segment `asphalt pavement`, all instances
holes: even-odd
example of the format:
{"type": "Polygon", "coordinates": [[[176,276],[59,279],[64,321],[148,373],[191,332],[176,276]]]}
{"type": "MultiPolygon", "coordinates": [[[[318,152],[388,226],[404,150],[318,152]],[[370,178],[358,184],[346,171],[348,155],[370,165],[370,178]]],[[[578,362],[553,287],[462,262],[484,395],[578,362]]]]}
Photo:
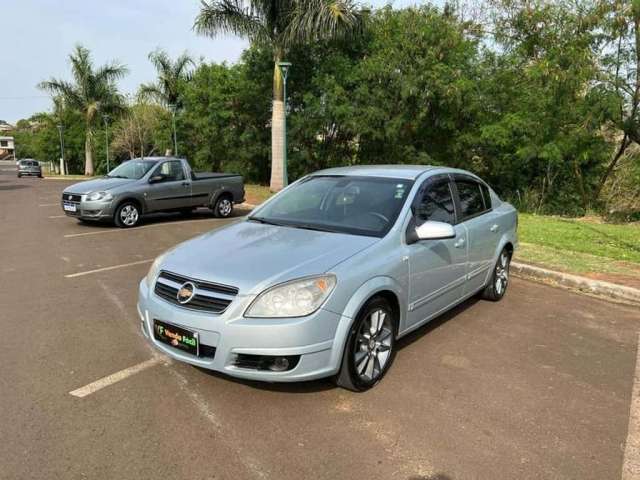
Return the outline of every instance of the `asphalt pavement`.
{"type": "Polygon", "coordinates": [[[215,219],[204,209],[187,218],[176,215],[155,215],[137,229],[123,230],[105,225],[85,225],[63,215],[59,203],[61,192],[70,182],[16,177],[11,166],[0,166],[0,471],[0,479],[390,479],[433,480],[486,479],[618,479],[634,451],[625,450],[629,430],[640,316],[638,310],[514,278],[503,302],[469,301],[406,338],[387,377],[375,388],[360,395],[336,388],[328,381],[288,384],[266,384],[240,381],[175,362],[151,350],[139,332],[136,308],[137,286],[155,256],[179,242],[232,221],[215,219]]]}

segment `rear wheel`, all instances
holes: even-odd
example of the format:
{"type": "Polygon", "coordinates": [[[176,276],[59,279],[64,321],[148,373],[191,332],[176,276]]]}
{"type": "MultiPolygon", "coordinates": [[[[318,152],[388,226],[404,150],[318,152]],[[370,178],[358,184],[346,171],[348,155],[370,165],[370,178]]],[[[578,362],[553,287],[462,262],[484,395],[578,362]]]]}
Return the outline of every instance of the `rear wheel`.
{"type": "Polygon", "coordinates": [[[397,317],[388,301],[381,297],[375,297],[364,306],[353,325],[349,333],[340,371],[335,382],[342,387],[354,391],[364,391],[376,385],[383,377],[391,366],[395,356],[395,337],[397,329],[397,317]]]}
{"type": "Polygon", "coordinates": [[[115,224],[119,227],[124,228],[130,228],[135,226],[139,223],[141,214],[138,205],[132,202],[125,202],[119,206],[116,211],[114,217],[115,224]]]}
{"type": "Polygon", "coordinates": [[[223,195],[217,199],[213,208],[214,215],[219,218],[227,218],[232,214],[233,210],[233,202],[230,196],[226,195],[223,195]]]}
{"type": "Polygon", "coordinates": [[[507,290],[509,278],[509,271],[511,256],[510,252],[505,247],[500,254],[496,263],[489,285],[487,285],[482,293],[482,298],[493,301],[498,301],[502,299],[507,290]]]}

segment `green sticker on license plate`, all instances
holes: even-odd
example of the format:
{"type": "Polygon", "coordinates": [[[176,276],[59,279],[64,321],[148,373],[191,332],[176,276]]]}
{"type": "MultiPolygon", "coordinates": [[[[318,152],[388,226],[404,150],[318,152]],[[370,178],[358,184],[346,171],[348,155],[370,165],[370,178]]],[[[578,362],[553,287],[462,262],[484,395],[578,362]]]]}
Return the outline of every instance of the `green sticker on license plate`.
{"type": "Polygon", "coordinates": [[[193,355],[198,356],[199,352],[198,333],[173,325],[158,320],[154,320],[154,338],[159,341],[172,347],[193,355]]]}

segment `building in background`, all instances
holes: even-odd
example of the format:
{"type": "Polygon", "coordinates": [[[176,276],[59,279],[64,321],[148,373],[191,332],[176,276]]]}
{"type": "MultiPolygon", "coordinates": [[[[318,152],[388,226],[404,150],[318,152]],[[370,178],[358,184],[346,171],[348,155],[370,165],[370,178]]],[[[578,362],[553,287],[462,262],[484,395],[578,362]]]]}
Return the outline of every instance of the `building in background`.
{"type": "Polygon", "coordinates": [[[14,128],[14,126],[3,120],[0,120],[0,133],[5,132],[12,131],[14,128]]]}
{"type": "Polygon", "coordinates": [[[0,160],[16,160],[15,155],[15,146],[14,137],[10,136],[0,136],[0,160]]]}

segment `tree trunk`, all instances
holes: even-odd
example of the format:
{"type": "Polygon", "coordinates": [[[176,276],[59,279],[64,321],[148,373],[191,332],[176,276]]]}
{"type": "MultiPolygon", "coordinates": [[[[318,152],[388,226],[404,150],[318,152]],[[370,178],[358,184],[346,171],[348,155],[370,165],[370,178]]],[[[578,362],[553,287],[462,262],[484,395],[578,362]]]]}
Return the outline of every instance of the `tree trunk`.
{"type": "Polygon", "coordinates": [[[271,159],[272,161],[271,168],[270,191],[276,192],[282,189],[284,185],[284,156],[285,114],[283,92],[283,80],[277,63],[283,58],[279,52],[274,57],[273,92],[272,117],[271,159]]]}
{"type": "Polygon", "coordinates": [[[272,159],[271,170],[270,191],[276,192],[282,189],[284,185],[284,124],[285,120],[284,103],[282,100],[273,100],[272,113],[272,159]]]}
{"type": "Polygon", "coordinates": [[[92,133],[89,128],[87,130],[85,140],[85,170],[84,174],[87,176],[94,176],[94,169],[92,151],[92,133]]]}

